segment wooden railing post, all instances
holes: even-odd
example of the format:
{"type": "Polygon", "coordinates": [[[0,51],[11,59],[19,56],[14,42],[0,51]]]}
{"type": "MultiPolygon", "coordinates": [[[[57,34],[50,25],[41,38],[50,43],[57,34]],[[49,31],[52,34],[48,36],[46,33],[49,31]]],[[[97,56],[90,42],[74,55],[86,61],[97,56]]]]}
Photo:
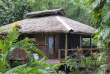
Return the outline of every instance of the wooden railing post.
{"type": "Polygon", "coordinates": [[[60,49],[58,49],[58,58],[60,61],[60,49]]]}
{"type": "Polygon", "coordinates": [[[67,56],[67,34],[65,34],[65,60],[67,56]]]}
{"type": "Polygon", "coordinates": [[[65,60],[67,56],[67,50],[65,50],[65,60]]]}

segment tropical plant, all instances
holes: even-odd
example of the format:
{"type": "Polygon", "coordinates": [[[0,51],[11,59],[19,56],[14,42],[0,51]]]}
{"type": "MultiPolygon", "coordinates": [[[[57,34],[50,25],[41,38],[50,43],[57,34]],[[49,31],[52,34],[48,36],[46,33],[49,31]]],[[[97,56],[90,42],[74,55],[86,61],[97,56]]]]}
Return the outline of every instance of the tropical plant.
{"type": "Polygon", "coordinates": [[[110,51],[109,47],[110,39],[110,20],[109,22],[110,18],[110,0],[88,0],[87,5],[88,6],[91,8],[91,12],[93,19],[93,20],[95,23],[95,28],[97,28],[97,32],[95,36],[93,37],[97,39],[95,40],[97,43],[98,47],[100,47],[107,50],[103,51],[106,53],[106,66],[107,64],[106,68],[105,73],[106,74],[110,73],[110,68],[109,70],[110,66],[110,59],[109,55],[110,51]]]}
{"type": "Polygon", "coordinates": [[[82,58],[81,63],[85,65],[87,69],[89,66],[90,68],[90,65],[92,61],[91,62],[91,57],[84,57],[86,58],[82,58]]]}
{"type": "MultiPolygon", "coordinates": [[[[3,72],[7,71],[10,67],[11,66],[7,63],[9,63],[9,59],[10,59],[12,55],[12,51],[16,49],[17,48],[19,48],[24,50],[27,52],[30,52],[25,50],[29,49],[30,49],[37,52],[43,56],[45,56],[45,54],[40,50],[35,47],[34,44],[28,42],[32,39],[25,39],[18,42],[16,42],[20,33],[19,29],[17,28],[8,28],[6,29],[2,29],[1,32],[5,30],[11,29],[13,31],[9,31],[11,32],[6,36],[5,40],[0,40],[0,44],[1,54],[0,53],[1,57],[0,59],[2,60],[0,60],[2,65],[0,68],[2,69],[0,69],[2,73],[3,72]]],[[[19,26],[18,24],[17,26],[19,26]]],[[[29,54],[30,56],[30,53],[29,54]]]]}
{"type": "Polygon", "coordinates": [[[77,74],[79,70],[79,62],[78,64],[77,59],[74,58],[74,60],[72,57],[68,56],[66,57],[67,61],[66,63],[67,67],[68,68],[69,68],[71,72],[77,74]]]}

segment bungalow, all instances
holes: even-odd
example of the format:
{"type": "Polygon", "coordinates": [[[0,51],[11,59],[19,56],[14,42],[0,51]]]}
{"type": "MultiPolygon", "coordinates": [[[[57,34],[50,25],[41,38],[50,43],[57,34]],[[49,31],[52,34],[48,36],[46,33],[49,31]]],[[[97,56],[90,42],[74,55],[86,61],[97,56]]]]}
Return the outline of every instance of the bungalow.
{"type": "MultiPolygon", "coordinates": [[[[37,47],[43,51],[49,59],[58,59],[65,58],[67,56],[72,54],[73,52],[71,51],[74,51],[80,48],[81,48],[86,51],[86,50],[89,51],[90,49],[93,50],[95,49],[92,46],[91,40],[92,40],[91,36],[93,32],[94,28],[87,25],[71,19],[67,18],[64,9],[53,9],[55,10],[51,10],[35,12],[27,13],[26,16],[27,18],[23,20],[18,21],[22,28],[21,30],[21,34],[19,38],[19,40],[20,40],[26,37],[33,38],[35,38],[37,42],[37,47]],[[88,46],[84,46],[83,40],[84,38],[88,38],[90,41],[86,44],[90,44],[88,46]]],[[[22,50],[18,50],[14,51],[14,54],[20,53],[20,54],[19,58],[23,60],[25,59],[24,56],[26,55],[24,51],[22,50]]],[[[6,28],[10,28],[13,24],[13,23],[2,26],[1,25],[0,29],[6,28]]],[[[19,56],[15,56],[11,58],[14,60],[19,56]]],[[[8,30],[3,33],[6,34],[10,31],[8,30]]]]}

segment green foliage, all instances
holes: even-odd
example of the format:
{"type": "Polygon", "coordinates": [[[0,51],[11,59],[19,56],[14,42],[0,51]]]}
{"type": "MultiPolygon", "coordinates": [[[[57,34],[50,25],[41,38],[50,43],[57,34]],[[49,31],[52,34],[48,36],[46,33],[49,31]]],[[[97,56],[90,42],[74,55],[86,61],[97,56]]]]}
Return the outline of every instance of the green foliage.
{"type": "MultiPolygon", "coordinates": [[[[106,57],[102,55],[105,55],[102,51],[103,54],[98,53],[94,53],[94,54],[91,58],[91,56],[86,57],[88,56],[85,56],[81,53],[79,53],[80,55],[77,54],[75,53],[77,56],[71,57],[70,56],[66,57],[67,59],[67,63],[66,61],[67,65],[67,66],[70,70],[70,72],[71,70],[73,74],[76,74],[81,73],[82,74],[89,73],[93,72],[90,70],[93,69],[94,67],[94,69],[100,67],[101,65],[102,67],[106,58],[104,58],[106,57]],[[86,69],[82,71],[79,70],[80,67],[85,67],[86,69]],[[79,59],[78,55],[79,56],[81,57],[79,59]],[[90,69],[90,68],[91,68],[91,69],[90,69]]],[[[94,70],[94,72],[96,71],[98,70],[94,70]]]]}
{"type": "MultiPolygon", "coordinates": [[[[0,40],[0,49],[2,50],[0,61],[0,73],[9,74],[13,73],[22,74],[31,74],[29,73],[34,74],[49,74],[48,70],[49,71],[52,71],[56,74],[57,74],[56,69],[58,69],[58,67],[66,63],[62,63],[55,65],[51,65],[44,62],[43,61],[44,59],[48,59],[43,52],[34,45],[34,44],[28,42],[33,39],[26,39],[19,41],[17,41],[18,37],[20,32],[19,29],[15,28],[12,28],[8,35],[6,36],[5,40],[0,40]],[[27,60],[29,61],[25,63],[27,64],[20,65],[13,68],[9,67],[12,65],[9,64],[9,60],[12,55],[12,51],[18,48],[22,50],[25,50],[27,54],[29,60],[27,60]],[[40,59],[36,58],[38,57],[37,53],[41,55],[44,57],[40,59]],[[35,54],[34,52],[34,54],[30,51],[34,51],[38,52],[35,54]],[[30,50],[27,50],[28,49],[30,50]]],[[[3,32],[4,30],[8,30],[7,29],[4,29],[0,31],[3,32]]]]}
{"type": "MultiPolygon", "coordinates": [[[[13,45],[13,42],[17,42],[16,41],[19,35],[18,33],[20,32],[14,28],[13,27],[11,32],[10,30],[10,32],[7,36],[5,40],[0,40],[0,44],[1,48],[0,49],[2,50],[2,54],[1,52],[0,56],[1,54],[2,58],[0,58],[4,60],[5,63],[7,59],[8,60],[10,58],[11,54],[11,49],[13,45]]],[[[7,29],[4,29],[1,31],[5,30],[7,29]]]]}
{"type": "MultiPolygon", "coordinates": [[[[90,46],[90,38],[83,38],[83,46],[90,46]]],[[[92,45],[93,46],[97,46],[97,43],[96,43],[94,38],[91,39],[92,43],[91,41],[92,45]]]]}
{"type": "Polygon", "coordinates": [[[76,62],[79,61],[74,58],[73,60],[73,58],[68,56],[67,59],[68,59],[66,63],[67,63],[67,67],[71,70],[69,71],[78,71],[79,69],[79,63],[76,62]],[[75,70],[73,70],[74,67],[75,70]]]}
{"type": "Polygon", "coordinates": [[[65,9],[66,13],[67,13],[67,17],[68,17],[75,20],[79,21],[83,23],[91,25],[92,23],[87,12],[89,10],[85,10],[84,7],[86,5],[86,1],[88,0],[67,0],[69,1],[65,0],[1,0],[0,9],[0,15],[1,13],[0,17],[1,21],[0,19],[0,25],[3,25],[14,22],[14,21],[18,21],[23,19],[27,17],[26,16],[25,14],[29,12],[41,11],[45,10],[54,9],[61,8],[65,9]]]}
{"type": "MultiPolygon", "coordinates": [[[[107,64],[105,65],[108,65],[108,66],[104,66],[106,70],[106,72],[103,68],[103,70],[99,70],[99,73],[103,74],[104,71],[105,73],[104,74],[110,73],[110,69],[109,71],[110,65],[108,64],[110,64],[109,62],[110,62],[110,58],[108,58],[109,56],[110,50],[109,52],[110,37],[110,20],[109,22],[110,18],[110,1],[108,0],[88,0],[88,1],[87,5],[90,6],[91,10],[91,13],[93,17],[94,23],[95,21],[95,25],[97,29],[96,33],[97,32],[95,36],[93,37],[96,38],[95,42],[97,42],[98,47],[100,48],[107,49],[104,51],[103,52],[108,55],[106,57],[105,56],[107,64]],[[109,61],[107,61],[108,59],[109,61]]],[[[98,61],[102,60],[104,56],[103,55],[102,53],[101,53],[98,59],[98,61]]]]}
{"type": "Polygon", "coordinates": [[[0,19],[3,19],[1,20],[0,20],[0,24],[4,24],[11,23],[15,21],[17,21],[22,19],[26,16],[24,16],[27,12],[32,11],[32,7],[34,7],[32,1],[32,0],[31,1],[23,0],[15,0],[17,1],[13,0],[4,0],[0,1],[2,2],[0,6],[0,10],[2,10],[0,12],[1,16],[0,14],[0,19]]]}
{"type": "Polygon", "coordinates": [[[102,53],[98,53],[98,54],[94,56],[97,57],[97,61],[99,62],[103,62],[103,64],[106,58],[105,53],[103,51],[102,53]]]}
{"type": "Polygon", "coordinates": [[[4,68],[3,70],[4,66],[3,62],[0,58],[0,72],[4,72],[4,68]]]}
{"type": "MultiPolygon", "coordinates": [[[[5,67],[10,67],[8,63],[10,61],[8,61],[12,55],[12,51],[17,48],[20,48],[26,50],[27,49],[31,49],[39,52],[43,55],[45,56],[45,55],[42,51],[38,51],[38,49],[31,43],[29,43],[29,41],[30,39],[25,40],[27,39],[17,42],[18,43],[14,43],[17,41],[19,34],[19,30],[15,28],[12,28],[12,32],[11,30],[10,33],[6,36],[5,40],[0,40],[0,48],[2,51],[2,53],[0,55],[3,57],[0,58],[1,60],[0,59],[1,68],[0,66],[1,70],[0,68],[1,72],[7,71],[5,70],[9,69],[5,67]]],[[[5,29],[1,30],[1,32],[5,30],[6,30],[8,29],[5,29]]]]}
{"type": "Polygon", "coordinates": [[[84,57],[86,58],[82,58],[81,63],[85,65],[87,69],[89,67],[92,61],[91,57],[84,57]]]}
{"type": "Polygon", "coordinates": [[[3,31],[11,29],[12,28],[6,28],[1,30],[0,31],[1,34],[3,31]]]}
{"type": "Polygon", "coordinates": [[[22,65],[21,65],[11,69],[4,73],[5,74],[10,74],[19,70],[19,69],[24,67],[28,65],[26,64],[22,65]]]}
{"type": "Polygon", "coordinates": [[[59,66],[66,64],[67,63],[59,63],[61,64],[57,64],[52,67],[52,69],[58,69],[59,66]]]}
{"type": "Polygon", "coordinates": [[[10,45],[9,44],[8,42],[12,42],[12,43],[17,41],[19,35],[19,31],[17,29],[13,28],[12,27],[12,31],[10,31],[10,32],[7,36],[5,42],[4,40],[4,45],[6,41],[6,44],[10,45]]]}
{"type": "Polygon", "coordinates": [[[91,7],[91,15],[93,16],[93,20],[94,20],[96,24],[95,25],[97,29],[96,33],[97,31],[97,33],[94,38],[96,38],[97,45],[100,47],[106,47],[107,50],[108,43],[110,42],[109,34],[110,36],[110,20],[109,22],[110,16],[109,18],[110,14],[110,11],[109,13],[110,8],[109,4],[110,6],[110,1],[106,0],[89,0],[87,4],[87,5],[91,7]]]}

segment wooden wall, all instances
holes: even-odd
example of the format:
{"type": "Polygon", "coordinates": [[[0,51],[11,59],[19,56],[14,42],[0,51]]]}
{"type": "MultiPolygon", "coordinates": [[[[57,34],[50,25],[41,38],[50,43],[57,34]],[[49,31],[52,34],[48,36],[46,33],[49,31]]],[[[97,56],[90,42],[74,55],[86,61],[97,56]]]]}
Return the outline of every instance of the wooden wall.
{"type": "MultiPolygon", "coordinates": [[[[45,34],[35,34],[34,36],[36,39],[37,43],[37,47],[41,50],[47,55],[46,53],[47,53],[46,49],[45,40],[45,34]]],[[[42,57],[41,55],[40,58],[42,57]]]]}
{"type": "Polygon", "coordinates": [[[41,46],[45,46],[45,34],[35,34],[34,37],[36,38],[37,44],[41,46]]]}
{"type": "MultiPolygon", "coordinates": [[[[43,34],[23,34],[25,35],[20,35],[19,39],[17,40],[21,40],[25,38],[25,37],[34,38],[36,39],[36,44],[35,45],[45,53],[46,53],[45,39],[45,35],[43,34]]],[[[10,60],[26,60],[26,52],[24,50],[16,49],[13,51],[13,54],[10,60]]],[[[40,57],[41,59],[41,56],[40,57]]]]}

